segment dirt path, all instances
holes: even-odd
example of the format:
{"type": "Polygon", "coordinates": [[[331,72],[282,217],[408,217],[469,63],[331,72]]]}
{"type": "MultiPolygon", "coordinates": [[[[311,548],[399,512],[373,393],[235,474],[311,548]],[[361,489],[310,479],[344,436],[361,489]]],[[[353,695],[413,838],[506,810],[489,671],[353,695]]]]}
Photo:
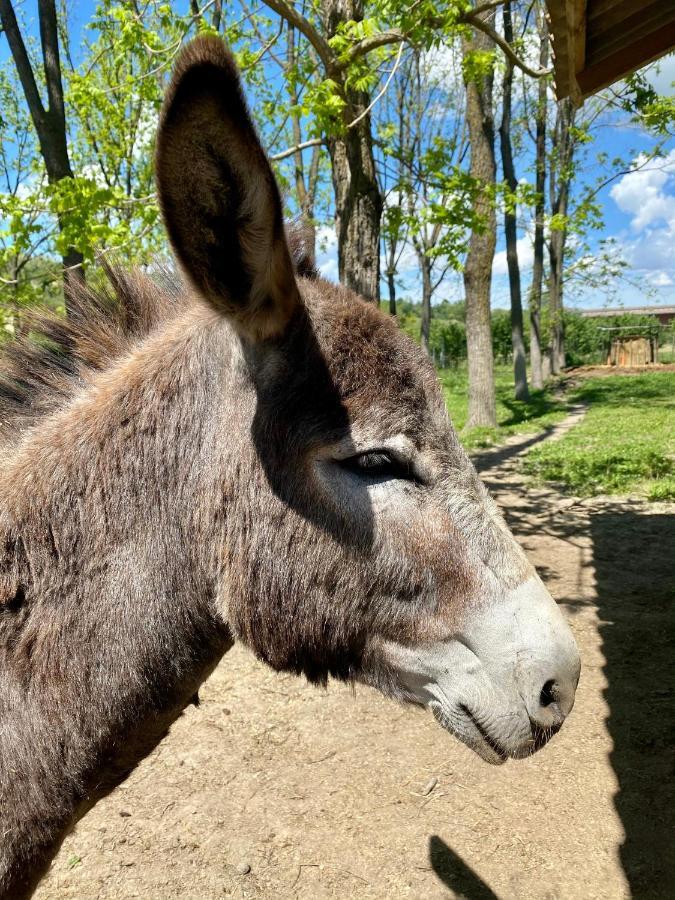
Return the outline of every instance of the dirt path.
{"type": "Polygon", "coordinates": [[[614,499],[579,502],[528,484],[517,470],[518,455],[534,443],[530,437],[477,460],[517,535],[565,611],[580,645],[584,665],[576,707],[563,731],[537,757],[498,768],[488,767],[446,734],[422,711],[399,708],[368,690],[332,685],[326,693],[267,670],[236,646],[202,689],[202,707],[189,709],[160,747],[116,793],[90,813],[69,838],[36,896],[42,900],[118,898],[326,898],[582,898],[667,897],[675,883],[673,852],[674,799],[672,774],[673,702],[673,571],[675,567],[675,506],[614,499]]]}

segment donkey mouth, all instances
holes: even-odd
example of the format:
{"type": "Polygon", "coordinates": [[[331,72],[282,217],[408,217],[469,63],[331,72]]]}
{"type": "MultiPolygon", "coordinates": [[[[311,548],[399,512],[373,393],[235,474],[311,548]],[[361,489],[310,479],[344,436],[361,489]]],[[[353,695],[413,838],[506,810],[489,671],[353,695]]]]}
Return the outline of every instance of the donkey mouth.
{"type": "Polygon", "coordinates": [[[497,756],[498,760],[497,764],[503,764],[512,754],[508,753],[496,738],[488,733],[477,718],[465,704],[460,704],[459,708],[478,733],[483,742],[492,753],[497,756]]]}
{"type": "Polygon", "coordinates": [[[532,753],[531,744],[527,750],[523,742],[517,740],[517,746],[508,747],[502,739],[489,732],[476,715],[465,703],[459,703],[450,713],[444,705],[438,702],[430,702],[429,706],[434,716],[440,725],[477,754],[484,761],[493,765],[501,765],[511,758],[520,758],[532,753]]]}

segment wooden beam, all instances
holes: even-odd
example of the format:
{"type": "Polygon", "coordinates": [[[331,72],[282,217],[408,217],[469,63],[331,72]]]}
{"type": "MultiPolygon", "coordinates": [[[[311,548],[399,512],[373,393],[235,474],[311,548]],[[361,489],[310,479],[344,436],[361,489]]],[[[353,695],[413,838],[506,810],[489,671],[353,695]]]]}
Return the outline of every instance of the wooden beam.
{"type": "Polygon", "coordinates": [[[567,58],[566,64],[560,66],[566,68],[569,93],[576,105],[580,104],[582,97],[576,76],[584,67],[586,52],[586,0],[565,0],[565,26],[567,58]]]}
{"type": "Polygon", "coordinates": [[[637,13],[649,15],[649,11],[655,7],[667,8],[672,9],[672,4],[667,0],[623,0],[619,3],[614,0],[610,0],[609,5],[598,3],[598,0],[588,0],[587,11],[587,31],[589,36],[598,36],[602,33],[621,23],[637,13]]]}
{"type": "Polygon", "coordinates": [[[591,64],[578,74],[576,78],[581,94],[584,98],[658,58],[675,47],[675,20],[654,32],[635,41],[627,47],[623,47],[595,64],[591,64]]]}
{"type": "Polygon", "coordinates": [[[592,65],[651,34],[655,34],[662,28],[675,20],[675,4],[666,6],[663,2],[653,4],[647,4],[644,9],[621,21],[604,28],[600,33],[594,33],[590,28],[587,33],[587,64],[592,65]]]}

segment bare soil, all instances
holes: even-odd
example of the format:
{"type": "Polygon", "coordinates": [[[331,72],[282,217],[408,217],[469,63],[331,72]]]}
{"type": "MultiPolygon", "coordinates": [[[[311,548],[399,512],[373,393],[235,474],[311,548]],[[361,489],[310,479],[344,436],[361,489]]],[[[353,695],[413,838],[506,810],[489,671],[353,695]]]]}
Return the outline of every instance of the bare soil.
{"type": "Polygon", "coordinates": [[[675,371],[675,363],[656,363],[643,366],[621,366],[593,365],[572,367],[564,369],[563,379],[569,377],[576,378],[607,377],[617,375],[633,375],[637,374],[669,372],[675,371]]]}
{"type": "Polygon", "coordinates": [[[114,794],[97,806],[70,835],[36,896],[42,900],[145,898],[374,898],[612,898],[673,896],[675,882],[673,768],[674,705],[672,678],[675,546],[675,506],[612,498],[578,501],[529,484],[518,471],[518,456],[538,439],[516,439],[477,460],[517,535],[568,617],[581,649],[583,670],[575,709],[559,735],[535,757],[492,769],[440,729],[425,711],[398,707],[365,687],[353,691],[336,684],[321,692],[298,679],[269,672],[241,647],[234,647],[202,689],[202,706],[189,708],[163,743],[114,794]]]}

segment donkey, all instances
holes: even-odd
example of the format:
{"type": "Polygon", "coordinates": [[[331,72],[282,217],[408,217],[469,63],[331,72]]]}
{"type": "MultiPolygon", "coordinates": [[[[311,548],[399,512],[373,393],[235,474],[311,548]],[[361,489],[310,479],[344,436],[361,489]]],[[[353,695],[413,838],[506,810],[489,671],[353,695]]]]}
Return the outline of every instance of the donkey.
{"type": "Polygon", "coordinates": [[[457,440],[430,361],[391,319],[349,291],[320,279],[285,230],[278,188],[249,116],[233,59],[218,38],[200,37],[182,52],[165,99],[157,137],[156,176],[163,217],[186,286],[110,271],[110,288],[77,290],[69,319],[44,318],[31,326],[32,336],[9,344],[2,363],[0,418],[3,464],[0,493],[0,896],[28,897],[72,825],[155,747],[235,640],[240,640],[267,664],[323,684],[331,677],[373,686],[396,700],[429,706],[441,725],[492,764],[526,756],[543,745],[571,710],[579,674],[578,650],[561,614],[514,539],[457,440]]]}

